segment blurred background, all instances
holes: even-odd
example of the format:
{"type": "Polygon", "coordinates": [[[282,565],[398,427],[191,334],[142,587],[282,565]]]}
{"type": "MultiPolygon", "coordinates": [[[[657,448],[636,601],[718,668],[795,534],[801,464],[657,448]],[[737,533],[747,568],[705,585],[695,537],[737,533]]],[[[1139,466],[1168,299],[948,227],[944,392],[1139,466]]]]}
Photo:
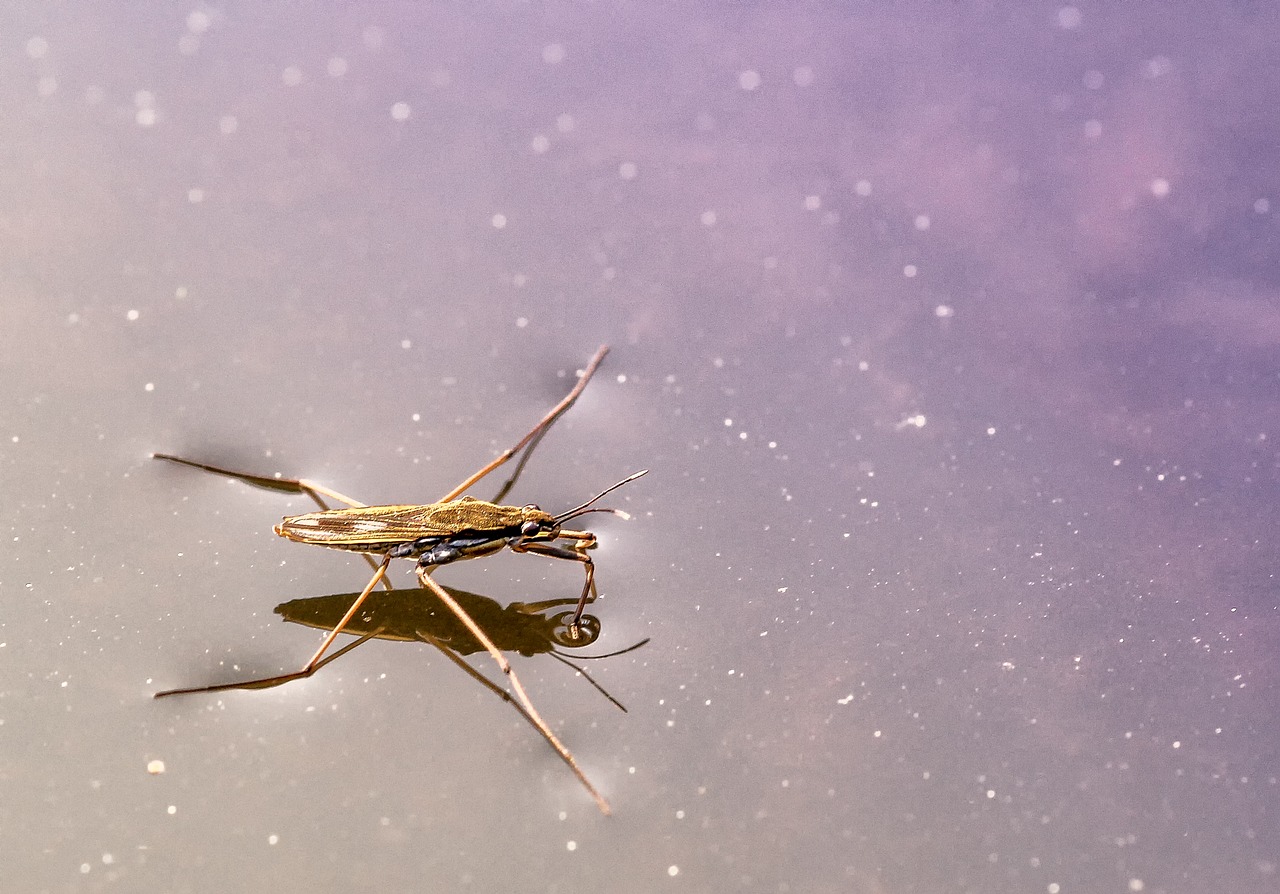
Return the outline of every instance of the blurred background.
{"type": "MultiPolygon", "coordinates": [[[[1269,892],[1280,867],[1280,589],[1276,574],[1280,333],[1277,281],[1279,15],[1268,5],[845,3],[144,4],[27,4],[0,12],[0,522],[0,857],[8,891],[409,890],[921,892],[1269,892]],[[153,691],[296,669],[322,636],[273,613],[280,602],[359,590],[369,573],[359,558],[284,542],[270,526],[311,503],[148,459],[161,450],[263,474],[305,475],[369,503],[431,502],[518,438],[563,394],[600,343],[613,350],[581,400],[545,440],[508,500],[563,511],[641,467],[652,472],[608,498],[633,518],[587,517],[600,537],[597,655],[651,637],[639,651],[588,664],[627,715],[546,655],[512,658],[535,703],[615,808],[608,819],[513,710],[422,642],[369,641],[303,683],[154,702],[153,691]]],[[[505,604],[576,597],[582,573],[571,564],[509,554],[440,570],[439,580],[505,604]]]]}

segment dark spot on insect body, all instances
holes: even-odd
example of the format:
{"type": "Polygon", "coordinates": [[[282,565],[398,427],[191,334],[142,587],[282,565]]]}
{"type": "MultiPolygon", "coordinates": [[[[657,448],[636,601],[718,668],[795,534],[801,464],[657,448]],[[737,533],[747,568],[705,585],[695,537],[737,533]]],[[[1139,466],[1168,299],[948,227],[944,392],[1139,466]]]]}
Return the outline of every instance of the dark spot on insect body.
{"type": "Polygon", "coordinates": [[[416,557],[440,543],[445,538],[437,537],[424,537],[410,542],[399,544],[390,549],[387,554],[392,558],[411,558],[416,557]]]}

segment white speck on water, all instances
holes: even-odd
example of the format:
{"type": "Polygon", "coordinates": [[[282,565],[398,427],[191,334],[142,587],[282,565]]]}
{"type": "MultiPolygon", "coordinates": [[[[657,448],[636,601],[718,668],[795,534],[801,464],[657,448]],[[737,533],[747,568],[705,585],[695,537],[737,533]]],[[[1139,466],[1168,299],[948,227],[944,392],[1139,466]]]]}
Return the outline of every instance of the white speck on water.
{"type": "Polygon", "coordinates": [[[955,316],[955,311],[952,306],[945,304],[940,304],[935,307],[935,316],[941,319],[949,318],[955,316]]]}
{"type": "Polygon", "coordinates": [[[916,230],[923,231],[928,230],[931,225],[931,220],[929,216],[924,214],[919,214],[914,220],[914,226],[916,230]]]}
{"type": "Polygon", "coordinates": [[[529,323],[529,319],[525,317],[517,317],[516,324],[517,328],[526,328],[529,323]]]}
{"type": "Polygon", "coordinates": [[[411,349],[412,343],[410,339],[402,339],[400,343],[400,347],[405,350],[411,349]]]}
{"type": "Polygon", "coordinates": [[[507,219],[505,215],[500,213],[497,213],[492,216],[491,221],[492,226],[496,229],[503,229],[507,224],[507,219]]]}
{"type": "Polygon", "coordinates": [[[1142,72],[1144,77],[1151,79],[1156,79],[1165,76],[1172,72],[1173,66],[1172,62],[1168,57],[1162,56],[1156,56],[1146,61],[1143,66],[1142,72]]]}
{"type": "Polygon", "coordinates": [[[157,775],[165,773],[165,763],[161,760],[156,759],[150,761],[147,765],[147,772],[152,775],[157,775]]]}
{"type": "Polygon", "coordinates": [[[570,852],[576,851],[577,847],[577,842],[573,840],[566,841],[566,850],[570,852]]]}
{"type": "Polygon", "coordinates": [[[730,427],[734,424],[732,418],[725,418],[724,423],[725,427],[730,427]]]}
{"type": "Polygon", "coordinates": [[[701,213],[700,218],[701,224],[708,227],[716,225],[717,217],[715,210],[706,210],[701,213]]]}
{"type": "Polygon", "coordinates": [[[872,185],[870,181],[863,179],[855,183],[855,193],[861,197],[866,197],[872,195],[872,185]]]}
{"type": "Polygon", "coordinates": [[[679,873],[679,869],[678,865],[674,865],[669,866],[667,870],[667,874],[671,877],[675,877],[679,873]]]}
{"type": "Polygon", "coordinates": [[[175,815],[177,811],[176,805],[169,805],[166,810],[168,815],[175,815]]]}
{"type": "Polygon", "coordinates": [[[47,53],[49,48],[49,44],[47,40],[40,36],[33,36],[26,42],[26,52],[30,59],[42,59],[47,53]]]}
{"type": "Polygon", "coordinates": [[[903,275],[907,278],[913,278],[917,276],[918,272],[917,266],[913,264],[908,264],[903,267],[903,275]]]}
{"type": "Polygon", "coordinates": [[[811,211],[816,211],[820,209],[822,204],[821,197],[816,195],[805,196],[804,203],[804,209],[811,211]]]}
{"type": "Polygon", "coordinates": [[[747,70],[740,73],[738,79],[739,86],[742,90],[749,91],[753,91],[759,88],[763,82],[761,76],[757,71],[751,70],[747,70]]]}
{"type": "Polygon", "coordinates": [[[126,319],[131,322],[139,319],[140,314],[137,309],[129,309],[126,314],[126,319]]]}
{"type": "Polygon", "coordinates": [[[1169,181],[1164,178],[1155,178],[1150,185],[1151,193],[1158,198],[1163,198],[1168,196],[1171,191],[1171,186],[1169,181]]]}
{"type": "Polygon", "coordinates": [[[267,839],[269,845],[274,846],[279,842],[279,836],[276,834],[270,834],[267,839]]]}
{"type": "Polygon", "coordinates": [[[1064,6],[1058,9],[1057,18],[1059,27],[1065,30],[1074,30],[1080,27],[1082,23],[1082,16],[1081,12],[1077,7],[1071,6],[1064,6]]]}
{"type": "Polygon", "coordinates": [[[619,175],[621,179],[629,181],[635,179],[638,174],[638,166],[633,162],[624,162],[619,165],[619,175]]]}
{"type": "Polygon", "coordinates": [[[202,188],[194,187],[189,189],[187,194],[188,202],[192,204],[198,204],[203,202],[205,197],[205,192],[202,188]]]}
{"type": "Polygon", "coordinates": [[[534,136],[530,142],[530,147],[533,152],[537,154],[544,154],[550,149],[550,141],[548,137],[540,134],[534,136]]]}
{"type": "Polygon", "coordinates": [[[848,705],[854,698],[854,694],[850,693],[844,697],[836,700],[839,705],[848,705]]]}
{"type": "Polygon", "coordinates": [[[101,860],[104,865],[111,865],[115,862],[115,858],[112,854],[108,852],[103,854],[101,860]]]}
{"type": "Polygon", "coordinates": [[[625,384],[627,380],[627,376],[624,374],[620,374],[616,377],[616,381],[620,384],[625,384]]]}
{"type": "Polygon", "coordinates": [[[159,118],[154,108],[139,108],[135,115],[135,121],[139,126],[147,128],[154,126],[159,118]]]}
{"type": "Polygon", "coordinates": [[[153,382],[149,382],[145,384],[144,389],[147,392],[152,392],[155,390],[155,386],[153,382]]]}
{"type": "Polygon", "coordinates": [[[188,31],[193,34],[200,34],[205,32],[211,27],[212,21],[210,16],[206,11],[196,10],[189,13],[186,18],[186,26],[188,31]]]}
{"type": "Polygon", "coordinates": [[[1128,886],[1128,890],[1132,892],[1139,892],[1143,891],[1145,886],[1143,880],[1139,878],[1134,878],[1129,880],[1128,886]]]}
{"type": "Polygon", "coordinates": [[[408,120],[411,114],[411,106],[406,102],[395,102],[391,107],[390,114],[393,120],[402,122],[408,120]]]}

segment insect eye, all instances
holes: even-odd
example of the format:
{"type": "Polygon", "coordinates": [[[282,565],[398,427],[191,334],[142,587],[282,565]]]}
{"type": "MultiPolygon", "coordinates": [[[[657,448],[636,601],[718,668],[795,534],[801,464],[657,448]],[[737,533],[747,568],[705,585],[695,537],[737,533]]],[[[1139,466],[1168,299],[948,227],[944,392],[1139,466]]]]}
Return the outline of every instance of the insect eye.
{"type": "Polygon", "coordinates": [[[531,521],[525,521],[521,526],[521,532],[523,536],[530,537],[538,534],[541,530],[541,526],[538,522],[530,520],[531,521]]]}

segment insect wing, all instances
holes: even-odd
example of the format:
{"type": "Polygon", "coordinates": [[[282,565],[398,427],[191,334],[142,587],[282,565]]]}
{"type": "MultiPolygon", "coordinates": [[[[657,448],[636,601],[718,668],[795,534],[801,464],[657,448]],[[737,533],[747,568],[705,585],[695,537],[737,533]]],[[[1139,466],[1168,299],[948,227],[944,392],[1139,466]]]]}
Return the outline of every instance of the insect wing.
{"type": "Polygon", "coordinates": [[[387,546],[430,537],[451,537],[465,531],[482,532],[499,532],[520,524],[520,510],[516,507],[499,506],[465,496],[459,500],[436,504],[379,506],[324,511],[286,518],[275,528],[281,536],[304,543],[355,548],[387,546]]]}

